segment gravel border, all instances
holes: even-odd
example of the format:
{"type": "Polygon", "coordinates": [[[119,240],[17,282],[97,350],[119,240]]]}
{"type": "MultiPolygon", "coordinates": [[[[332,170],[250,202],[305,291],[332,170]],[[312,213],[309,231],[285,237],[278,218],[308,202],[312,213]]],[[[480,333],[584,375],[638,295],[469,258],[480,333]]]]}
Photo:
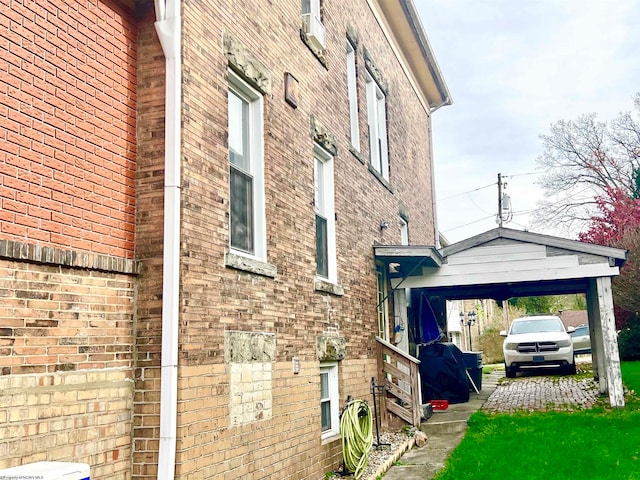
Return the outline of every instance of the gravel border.
{"type": "MultiPolygon", "coordinates": [[[[414,438],[405,433],[399,432],[380,432],[380,447],[375,446],[377,439],[374,435],[374,444],[369,453],[368,460],[368,464],[360,480],[374,480],[383,475],[403,454],[414,446],[415,442],[414,438]]],[[[337,475],[332,478],[350,480],[354,479],[354,475],[338,476],[337,475]]]]}

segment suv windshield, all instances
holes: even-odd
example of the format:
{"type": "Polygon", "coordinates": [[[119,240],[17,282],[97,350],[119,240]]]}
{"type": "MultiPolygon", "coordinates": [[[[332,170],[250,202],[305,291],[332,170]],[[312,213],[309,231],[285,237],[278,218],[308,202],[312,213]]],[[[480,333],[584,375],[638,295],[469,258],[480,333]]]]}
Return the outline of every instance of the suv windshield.
{"type": "Polygon", "coordinates": [[[565,330],[560,320],[551,318],[551,319],[526,320],[514,322],[511,328],[510,334],[519,334],[539,332],[561,332],[565,330]]]}

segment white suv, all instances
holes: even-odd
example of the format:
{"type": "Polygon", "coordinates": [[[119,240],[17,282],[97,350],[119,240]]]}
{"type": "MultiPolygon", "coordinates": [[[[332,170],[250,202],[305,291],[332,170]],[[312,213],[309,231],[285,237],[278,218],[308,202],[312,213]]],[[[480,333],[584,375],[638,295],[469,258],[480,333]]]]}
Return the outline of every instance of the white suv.
{"type": "Polygon", "coordinates": [[[532,316],[514,319],[508,334],[503,330],[500,335],[506,337],[503,344],[503,348],[505,363],[506,376],[512,378],[516,376],[516,372],[522,368],[549,367],[560,367],[564,373],[575,374],[576,370],[572,340],[569,334],[574,331],[573,327],[569,327],[568,332],[558,316],[532,316]]]}

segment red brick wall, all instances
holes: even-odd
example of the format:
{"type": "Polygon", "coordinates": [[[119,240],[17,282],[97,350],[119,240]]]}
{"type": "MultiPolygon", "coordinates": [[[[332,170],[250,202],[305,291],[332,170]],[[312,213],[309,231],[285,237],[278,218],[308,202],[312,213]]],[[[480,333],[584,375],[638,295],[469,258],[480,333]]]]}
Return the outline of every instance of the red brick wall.
{"type": "Polygon", "coordinates": [[[0,261],[0,290],[3,294],[3,301],[0,307],[0,374],[12,375],[93,369],[131,367],[133,358],[132,336],[133,332],[132,310],[134,281],[129,275],[70,269],[12,261],[0,261]]]}
{"type": "Polygon", "coordinates": [[[136,143],[136,67],[137,25],[132,13],[113,1],[0,0],[0,298],[0,469],[36,461],[86,462],[91,466],[91,479],[130,479],[132,450],[135,274],[134,243],[136,143]]]}
{"type": "Polygon", "coordinates": [[[130,13],[112,1],[67,2],[60,0],[3,0],[0,4],[0,193],[0,236],[42,245],[133,258],[135,200],[134,183],[136,146],[135,129],[136,115],[136,25],[130,13]]]}

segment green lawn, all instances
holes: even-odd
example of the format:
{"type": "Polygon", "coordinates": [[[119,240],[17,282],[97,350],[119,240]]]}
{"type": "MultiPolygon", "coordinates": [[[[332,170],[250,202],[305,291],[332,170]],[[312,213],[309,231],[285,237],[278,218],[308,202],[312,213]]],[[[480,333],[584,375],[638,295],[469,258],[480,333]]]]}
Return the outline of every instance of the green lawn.
{"type": "Polygon", "coordinates": [[[622,362],[621,366],[623,381],[627,388],[634,391],[636,395],[640,392],[640,360],[635,362],[622,362]]]}
{"type": "MultiPolygon", "coordinates": [[[[437,480],[479,479],[486,480],[516,479],[521,480],[569,480],[573,479],[612,480],[640,480],[640,401],[634,396],[628,396],[626,408],[616,409],[600,406],[589,410],[569,412],[544,412],[488,415],[479,411],[469,419],[469,428],[463,440],[448,460],[446,468],[436,476],[437,480]]],[[[624,362],[622,366],[623,380],[628,389],[640,392],[640,362],[624,362]]]]}

